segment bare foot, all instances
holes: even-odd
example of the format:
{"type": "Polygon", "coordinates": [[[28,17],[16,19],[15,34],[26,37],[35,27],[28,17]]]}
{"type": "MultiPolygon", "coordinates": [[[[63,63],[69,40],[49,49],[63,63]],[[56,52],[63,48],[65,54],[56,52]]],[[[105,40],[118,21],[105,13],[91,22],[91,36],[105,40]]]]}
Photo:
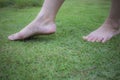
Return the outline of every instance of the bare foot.
{"type": "Polygon", "coordinates": [[[11,35],[7,38],[10,40],[22,40],[30,37],[35,35],[46,34],[51,34],[55,32],[56,30],[56,26],[55,22],[48,19],[43,19],[45,20],[41,19],[37,21],[37,20],[32,21],[31,23],[21,30],[21,31],[11,35]]]}
{"type": "Polygon", "coordinates": [[[103,43],[109,40],[114,36],[120,33],[120,25],[119,21],[113,21],[109,19],[110,20],[106,20],[106,22],[100,27],[96,30],[92,32],[88,35],[83,37],[84,40],[91,42],[102,42],[103,43]]]}

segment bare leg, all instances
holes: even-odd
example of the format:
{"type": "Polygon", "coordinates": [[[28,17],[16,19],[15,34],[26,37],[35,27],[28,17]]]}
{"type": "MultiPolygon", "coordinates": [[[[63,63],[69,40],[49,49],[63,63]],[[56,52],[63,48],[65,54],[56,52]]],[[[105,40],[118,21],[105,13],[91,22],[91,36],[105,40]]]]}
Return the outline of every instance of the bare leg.
{"type": "Polygon", "coordinates": [[[51,34],[55,32],[56,30],[55,18],[58,11],[60,7],[64,1],[65,0],[45,0],[41,10],[37,17],[29,24],[19,32],[16,33],[9,36],[8,39],[11,40],[20,40],[25,39],[32,36],[40,34],[51,34]]]}
{"type": "Polygon", "coordinates": [[[111,10],[109,16],[106,20],[103,25],[96,30],[92,32],[88,35],[83,37],[83,39],[91,42],[103,42],[103,43],[107,41],[113,37],[114,36],[120,33],[120,8],[119,10],[120,6],[120,0],[112,0],[112,5],[111,10]]]}

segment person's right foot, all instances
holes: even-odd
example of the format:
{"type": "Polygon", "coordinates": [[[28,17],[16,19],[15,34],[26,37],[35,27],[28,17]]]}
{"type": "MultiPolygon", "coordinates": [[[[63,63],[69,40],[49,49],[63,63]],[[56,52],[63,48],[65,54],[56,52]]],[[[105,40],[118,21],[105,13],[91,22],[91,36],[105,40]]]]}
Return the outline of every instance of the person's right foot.
{"type": "Polygon", "coordinates": [[[120,21],[114,21],[110,19],[106,21],[101,27],[96,30],[92,32],[88,35],[83,37],[84,40],[91,42],[102,42],[103,43],[109,40],[114,36],[120,33],[120,21]]]}
{"type": "Polygon", "coordinates": [[[48,19],[44,19],[43,21],[42,19],[38,21],[36,20],[33,21],[19,32],[16,33],[9,36],[8,37],[9,40],[21,40],[31,37],[31,36],[44,34],[47,35],[45,34],[50,34],[55,33],[56,29],[56,25],[55,22],[48,19]]]}

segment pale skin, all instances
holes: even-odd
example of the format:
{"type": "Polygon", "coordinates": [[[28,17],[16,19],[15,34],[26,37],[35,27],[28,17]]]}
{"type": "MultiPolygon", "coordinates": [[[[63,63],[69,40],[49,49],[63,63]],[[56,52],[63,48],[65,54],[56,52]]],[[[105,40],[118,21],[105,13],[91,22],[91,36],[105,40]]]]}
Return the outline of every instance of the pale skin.
{"type": "Polygon", "coordinates": [[[45,0],[41,10],[37,16],[33,21],[20,31],[16,33],[9,36],[8,37],[9,40],[14,40],[12,41],[18,40],[22,40],[30,37],[35,35],[39,35],[43,34],[41,35],[51,34],[56,32],[56,28],[55,19],[57,13],[62,4],[63,4],[64,0],[45,0]]]}
{"type": "MultiPolygon", "coordinates": [[[[64,1],[65,0],[45,0],[41,10],[37,16],[33,21],[20,31],[16,33],[9,36],[8,37],[9,40],[13,40],[13,41],[17,40],[21,40],[31,37],[31,36],[45,34],[43,35],[55,33],[56,32],[56,28],[55,19],[57,13],[64,1]]],[[[101,42],[103,43],[109,40],[114,36],[120,33],[120,8],[119,10],[120,4],[120,0],[112,0],[112,5],[111,10],[109,16],[106,20],[103,25],[96,30],[92,32],[88,35],[83,37],[84,40],[92,42],[101,42]]]]}

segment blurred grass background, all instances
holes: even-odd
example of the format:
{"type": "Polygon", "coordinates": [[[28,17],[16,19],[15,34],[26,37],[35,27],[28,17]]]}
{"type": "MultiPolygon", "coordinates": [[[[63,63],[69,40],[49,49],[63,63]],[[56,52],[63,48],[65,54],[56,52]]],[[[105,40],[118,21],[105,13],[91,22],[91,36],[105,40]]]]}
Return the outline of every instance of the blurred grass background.
{"type": "MultiPolygon", "coordinates": [[[[8,41],[7,36],[20,30],[30,22],[33,20],[40,10],[41,0],[40,1],[38,6],[37,4],[36,7],[31,7],[36,5],[34,5],[33,6],[32,0],[27,0],[23,2],[22,1],[24,0],[3,0],[7,2],[1,5],[6,8],[0,8],[0,80],[120,80],[120,36],[117,36],[111,39],[111,40],[104,44],[98,43],[90,43],[83,40],[81,36],[86,35],[90,32],[96,29],[102,24],[109,13],[110,5],[111,4],[110,0],[66,0],[64,4],[61,8],[56,18],[57,31],[55,34],[51,35],[46,35],[36,36],[24,41],[8,41]],[[15,3],[14,1],[19,1],[15,3]],[[19,9],[19,8],[23,8],[24,9],[19,9]],[[32,3],[31,5],[29,4],[32,3]],[[12,8],[15,7],[17,8],[12,8]]],[[[39,0],[33,0],[33,2],[35,1],[39,1],[39,0]]]]}
{"type": "Polygon", "coordinates": [[[0,8],[5,7],[12,6],[10,7],[22,8],[27,7],[40,6],[42,5],[43,0],[0,0],[0,8]]]}

